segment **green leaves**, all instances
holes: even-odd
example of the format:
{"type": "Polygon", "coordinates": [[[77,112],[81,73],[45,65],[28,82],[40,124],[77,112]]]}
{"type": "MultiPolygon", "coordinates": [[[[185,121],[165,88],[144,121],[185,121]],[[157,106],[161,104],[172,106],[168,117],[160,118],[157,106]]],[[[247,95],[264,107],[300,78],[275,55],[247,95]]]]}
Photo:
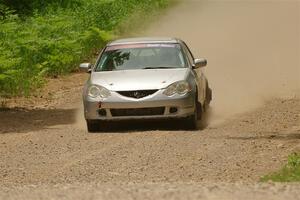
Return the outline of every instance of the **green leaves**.
{"type": "Polygon", "coordinates": [[[9,20],[16,19],[17,17],[17,15],[15,15],[13,10],[12,10],[7,6],[3,4],[0,4],[0,20],[4,21],[5,20],[9,20]]]}
{"type": "Polygon", "coordinates": [[[76,70],[79,63],[86,57],[90,55],[93,50],[102,48],[107,42],[113,38],[118,26],[138,10],[143,10],[148,13],[150,9],[155,9],[163,6],[168,0],[63,0],[40,1],[34,0],[20,0],[16,1],[5,1],[6,5],[0,3],[0,15],[0,95],[25,95],[29,94],[31,90],[41,86],[42,81],[44,76],[55,76],[76,70]],[[30,10],[31,15],[24,18],[19,18],[16,12],[23,16],[22,8],[30,10]]]}
{"type": "Polygon", "coordinates": [[[63,9],[69,8],[73,8],[80,7],[82,3],[82,0],[32,0],[2,0],[2,3],[0,3],[0,10],[2,8],[1,7],[5,7],[11,10],[15,10],[21,15],[29,15],[33,13],[33,12],[37,12],[42,13],[47,11],[48,7],[52,7],[56,9],[61,8],[65,8],[63,9]]]}

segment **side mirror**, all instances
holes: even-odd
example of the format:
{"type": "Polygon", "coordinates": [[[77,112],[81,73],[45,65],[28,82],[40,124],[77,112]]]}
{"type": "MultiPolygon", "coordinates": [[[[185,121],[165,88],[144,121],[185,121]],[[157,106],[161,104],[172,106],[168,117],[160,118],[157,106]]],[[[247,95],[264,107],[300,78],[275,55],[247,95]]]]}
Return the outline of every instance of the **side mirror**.
{"type": "Polygon", "coordinates": [[[201,59],[196,59],[194,60],[194,64],[193,68],[197,69],[195,68],[201,68],[206,66],[207,64],[207,60],[203,58],[199,58],[201,59]]]}
{"type": "Polygon", "coordinates": [[[84,63],[80,64],[80,70],[84,71],[88,73],[90,73],[92,69],[92,67],[93,65],[89,63],[84,63]]]}

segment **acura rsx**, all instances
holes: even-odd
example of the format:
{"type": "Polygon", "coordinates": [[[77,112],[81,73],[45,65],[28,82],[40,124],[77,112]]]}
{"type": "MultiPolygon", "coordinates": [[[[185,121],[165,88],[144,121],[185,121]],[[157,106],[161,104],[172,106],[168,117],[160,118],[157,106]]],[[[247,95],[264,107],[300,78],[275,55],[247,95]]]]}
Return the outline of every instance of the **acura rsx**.
{"type": "Polygon", "coordinates": [[[95,64],[85,63],[80,64],[80,68],[90,74],[89,78],[84,87],[83,92],[84,114],[89,132],[95,132],[101,130],[102,123],[106,121],[158,119],[179,119],[187,125],[185,127],[196,130],[198,121],[207,108],[212,98],[212,93],[207,80],[203,72],[203,68],[208,62],[204,59],[195,59],[188,46],[181,39],[167,38],[131,38],[113,41],[106,45],[101,52],[95,64]]]}

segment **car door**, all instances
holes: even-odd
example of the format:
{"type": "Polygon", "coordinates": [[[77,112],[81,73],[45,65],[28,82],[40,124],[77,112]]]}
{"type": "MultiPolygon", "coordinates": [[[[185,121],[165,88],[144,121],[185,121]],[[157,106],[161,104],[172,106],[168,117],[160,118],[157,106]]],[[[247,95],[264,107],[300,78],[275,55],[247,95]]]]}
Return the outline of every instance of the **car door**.
{"type": "MultiPolygon", "coordinates": [[[[200,70],[199,68],[197,69],[192,69],[193,73],[197,83],[198,93],[198,99],[202,105],[205,101],[205,85],[206,83],[204,75],[201,68],[200,70]]],[[[188,46],[183,42],[183,47],[186,54],[189,62],[191,66],[193,66],[195,65],[194,60],[195,60],[193,55],[188,46]]]]}

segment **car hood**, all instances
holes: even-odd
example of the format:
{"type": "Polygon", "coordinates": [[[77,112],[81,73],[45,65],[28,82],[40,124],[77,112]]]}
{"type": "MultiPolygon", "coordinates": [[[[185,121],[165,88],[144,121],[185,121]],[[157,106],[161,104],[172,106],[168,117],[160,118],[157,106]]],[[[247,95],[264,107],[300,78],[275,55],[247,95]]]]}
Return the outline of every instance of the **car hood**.
{"type": "Polygon", "coordinates": [[[160,89],[165,88],[176,81],[185,80],[190,70],[189,68],[178,68],[174,69],[152,69],[134,70],[114,71],[92,72],[90,80],[92,84],[100,85],[112,91],[122,91],[141,90],[145,90],[160,89]]]}

